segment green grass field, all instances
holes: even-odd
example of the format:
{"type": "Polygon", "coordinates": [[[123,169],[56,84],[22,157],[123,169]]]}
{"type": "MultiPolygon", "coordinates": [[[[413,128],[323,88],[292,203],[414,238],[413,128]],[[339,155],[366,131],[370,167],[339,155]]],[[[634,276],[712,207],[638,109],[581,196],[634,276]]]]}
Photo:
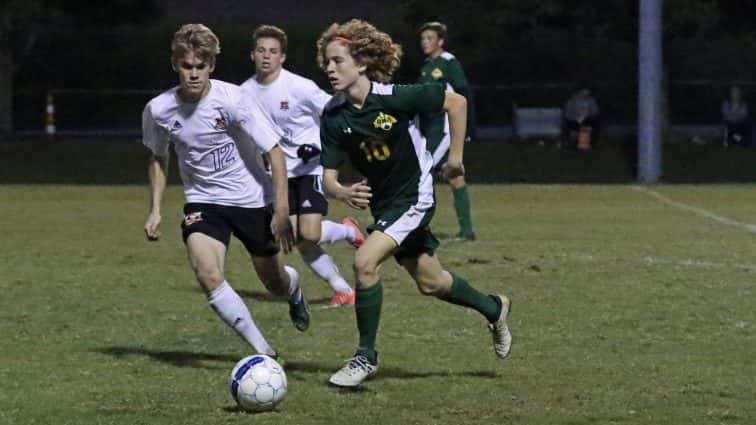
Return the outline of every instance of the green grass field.
{"type": "MultiPolygon", "coordinates": [[[[649,188],[677,204],[665,203],[630,186],[473,186],[471,192],[479,243],[444,242],[439,254],[443,263],[483,290],[511,293],[515,307],[510,321],[515,340],[512,357],[502,362],[493,355],[483,319],[473,312],[420,296],[408,276],[391,261],[384,267],[385,301],[379,343],[382,370],[358,392],[342,392],[326,386],[327,377],[350,355],[357,341],[352,310],[326,310],[319,308],[330,296],[325,284],[316,280],[295,255],[288,258],[302,272],[314,313],[310,331],[298,334],[288,320],[286,304],[269,301],[252,271],[241,244],[232,242],[226,276],[245,298],[270,342],[286,355],[290,394],[275,412],[252,415],[237,410],[226,386],[231,367],[249,351],[212,313],[189,270],[179,231],[181,188],[172,186],[166,198],[163,240],[147,244],[142,232],[147,196],[146,186],[52,186],[0,185],[0,211],[3,233],[0,245],[0,424],[505,424],[756,424],[756,335],[754,229],[747,224],[756,223],[756,187],[751,185],[661,186],[649,188]]],[[[433,230],[443,238],[457,232],[448,188],[438,187],[439,208],[433,230]]],[[[353,249],[343,244],[328,248],[347,274],[353,249]]],[[[348,212],[342,205],[332,205],[332,216],[340,217],[348,212]]]]}

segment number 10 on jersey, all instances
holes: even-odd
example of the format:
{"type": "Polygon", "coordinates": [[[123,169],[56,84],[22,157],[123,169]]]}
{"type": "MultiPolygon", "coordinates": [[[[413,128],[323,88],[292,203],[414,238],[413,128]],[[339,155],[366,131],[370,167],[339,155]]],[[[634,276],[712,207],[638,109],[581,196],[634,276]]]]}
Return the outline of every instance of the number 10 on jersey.
{"type": "Polygon", "coordinates": [[[369,140],[361,142],[359,147],[364,154],[368,162],[379,161],[384,161],[388,159],[391,154],[389,146],[383,141],[379,140],[369,140]]]}

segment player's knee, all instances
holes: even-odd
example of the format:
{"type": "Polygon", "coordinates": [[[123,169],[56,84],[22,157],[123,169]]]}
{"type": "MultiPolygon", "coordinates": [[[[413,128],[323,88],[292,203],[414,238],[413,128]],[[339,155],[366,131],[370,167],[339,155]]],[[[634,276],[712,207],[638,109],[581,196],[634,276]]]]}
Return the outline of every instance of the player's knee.
{"type": "Polygon", "coordinates": [[[363,255],[359,255],[359,251],[355,258],[354,265],[353,263],[354,272],[358,282],[373,281],[377,274],[378,262],[373,258],[369,256],[363,255]]]}
{"type": "Polygon", "coordinates": [[[215,267],[201,266],[202,265],[195,267],[195,274],[196,278],[201,285],[208,289],[213,289],[219,286],[224,280],[223,274],[219,268],[215,267]]]}
{"type": "Polygon", "coordinates": [[[426,296],[438,296],[444,292],[444,287],[441,282],[436,279],[430,279],[426,277],[419,277],[415,279],[417,287],[420,293],[426,296]]]}
{"type": "Polygon", "coordinates": [[[308,244],[318,244],[321,237],[321,233],[319,228],[312,229],[304,228],[299,229],[298,239],[299,243],[308,244]]]}

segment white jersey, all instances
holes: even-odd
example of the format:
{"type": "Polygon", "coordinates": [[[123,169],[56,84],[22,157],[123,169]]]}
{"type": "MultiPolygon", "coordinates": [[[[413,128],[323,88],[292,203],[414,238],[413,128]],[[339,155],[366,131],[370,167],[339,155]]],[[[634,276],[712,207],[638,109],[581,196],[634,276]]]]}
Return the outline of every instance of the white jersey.
{"type": "Polygon", "coordinates": [[[267,85],[260,84],[253,77],[244,82],[241,86],[250,92],[250,96],[257,98],[265,110],[284,133],[284,140],[280,145],[285,154],[289,177],[296,177],[309,174],[322,175],[323,170],[318,155],[305,161],[297,154],[300,147],[308,144],[316,147],[321,151],[320,134],[320,116],[326,103],[330,100],[331,96],[319,88],[313,81],[282,69],[276,80],[267,85]]]}
{"type": "Polygon", "coordinates": [[[272,202],[272,182],[263,165],[261,153],[272,150],[284,135],[255,100],[245,94],[239,86],[217,80],[210,80],[211,87],[207,95],[197,103],[182,102],[178,95],[178,87],[168,90],[149,101],[144,110],[142,119],[143,133],[143,142],[156,156],[167,157],[170,142],[174,144],[187,202],[207,203],[250,208],[263,207],[272,202]]]}

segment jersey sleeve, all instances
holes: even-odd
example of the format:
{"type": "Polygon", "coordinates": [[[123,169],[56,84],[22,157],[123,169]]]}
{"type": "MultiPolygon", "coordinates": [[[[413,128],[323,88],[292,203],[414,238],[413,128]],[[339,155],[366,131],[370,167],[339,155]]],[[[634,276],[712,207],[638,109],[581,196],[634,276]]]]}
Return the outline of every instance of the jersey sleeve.
{"type": "Polygon", "coordinates": [[[393,91],[392,102],[396,108],[410,115],[420,114],[424,114],[442,111],[445,99],[445,89],[443,85],[436,83],[429,83],[427,84],[395,85],[393,91]]]}
{"type": "Polygon", "coordinates": [[[345,162],[346,155],[339,142],[338,138],[334,136],[330,130],[325,114],[321,119],[320,137],[321,141],[321,150],[320,159],[322,167],[329,169],[337,169],[341,164],[345,162]]]}
{"type": "Polygon", "coordinates": [[[469,89],[467,80],[459,60],[454,59],[448,62],[447,76],[447,80],[455,92],[460,94],[469,100],[469,89]]]}
{"type": "Polygon", "coordinates": [[[242,96],[236,104],[231,106],[228,110],[229,118],[229,130],[230,134],[235,140],[242,139],[242,141],[251,141],[264,152],[268,152],[276,146],[283,137],[283,131],[274,123],[272,119],[263,109],[257,100],[252,96],[242,96]]]}
{"type": "Polygon", "coordinates": [[[310,115],[318,119],[321,115],[325,106],[331,98],[331,96],[321,89],[313,82],[309,82],[305,86],[303,92],[303,104],[310,115]]]}
{"type": "Polygon", "coordinates": [[[155,120],[151,110],[151,106],[148,102],[143,111],[142,118],[142,143],[152,151],[153,155],[160,157],[166,157],[168,154],[169,143],[170,143],[168,135],[164,128],[160,127],[155,120]]]}

